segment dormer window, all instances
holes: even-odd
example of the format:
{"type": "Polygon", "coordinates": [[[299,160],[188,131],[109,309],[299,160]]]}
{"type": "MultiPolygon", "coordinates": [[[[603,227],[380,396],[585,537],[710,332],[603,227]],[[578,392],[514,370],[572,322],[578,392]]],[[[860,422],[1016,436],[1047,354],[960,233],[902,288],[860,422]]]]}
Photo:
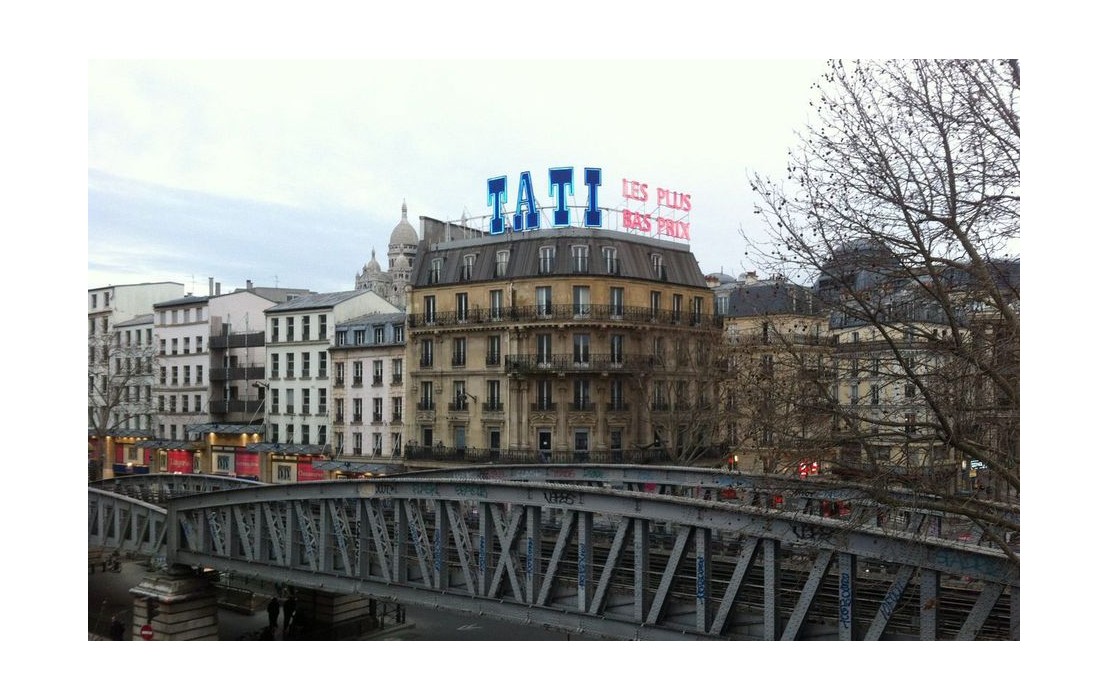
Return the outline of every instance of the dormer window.
{"type": "Polygon", "coordinates": [[[429,271],[429,278],[428,280],[429,284],[435,284],[440,283],[443,258],[436,258],[431,261],[431,267],[429,271]]]}
{"type": "Polygon", "coordinates": [[[472,279],[473,274],[474,264],[476,257],[474,254],[468,254],[463,257],[463,261],[460,270],[460,281],[468,281],[472,279]]]}
{"type": "Polygon", "coordinates": [[[553,246],[541,247],[539,253],[539,274],[550,274],[554,272],[555,250],[553,246]]]}

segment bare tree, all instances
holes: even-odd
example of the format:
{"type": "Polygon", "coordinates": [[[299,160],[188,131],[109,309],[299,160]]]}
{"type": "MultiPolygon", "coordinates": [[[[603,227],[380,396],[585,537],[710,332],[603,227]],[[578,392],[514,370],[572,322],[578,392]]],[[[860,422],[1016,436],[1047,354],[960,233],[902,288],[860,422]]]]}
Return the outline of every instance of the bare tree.
{"type": "Polygon", "coordinates": [[[771,238],[765,245],[746,235],[755,262],[773,272],[812,285],[829,310],[831,325],[839,340],[835,353],[837,385],[827,398],[836,428],[839,467],[873,485],[878,496],[884,488],[906,487],[939,499],[935,506],[974,518],[987,525],[1002,525],[1008,517],[1004,508],[991,506],[989,500],[1019,501],[1019,262],[1012,257],[1019,235],[1019,64],[1014,60],[832,61],[815,92],[816,116],[798,149],[789,154],[786,182],[774,182],[757,174],[750,179],[771,238]],[[985,490],[964,489],[968,463],[989,479],[985,490]]]}
{"type": "Polygon", "coordinates": [[[109,438],[123,431],[134,432],[149,430],[153,413],[152,388],[156,355],[154,346],[122,343],[119,332],[101,332],[89,337],[88,388],[88,421],[90,436],[95,437],[101,451],[99,457],[106,475],[113,461],[109,438]]]}

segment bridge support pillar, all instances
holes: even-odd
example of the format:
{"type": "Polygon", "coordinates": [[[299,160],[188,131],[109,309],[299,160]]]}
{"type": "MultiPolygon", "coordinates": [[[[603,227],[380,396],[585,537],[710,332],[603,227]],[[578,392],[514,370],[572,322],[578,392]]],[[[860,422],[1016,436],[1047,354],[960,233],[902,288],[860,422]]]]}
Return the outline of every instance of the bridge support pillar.
{"type": "Polygon", "coordinates": [[[377,604],[371,599],[357,594],[337,594],[300,588],[297,591],[297,616],[303,614],[311,619],[311,624],[315,635],[319,638],[333,640],[355,640],[378,628],[377,604]]]}
{"type": "Polygon", "coordinates": [[[218,640],[217,595],[214,585],[208,578],[198,574],[188,567],[174,565],[169,570],[148,575],[136,586],[130,589],[134,601],[132,639],[143,640],[142,631],[144,625],[150,625],[153,631],[153,640],[175,641],[196,640],[218,640]]]}

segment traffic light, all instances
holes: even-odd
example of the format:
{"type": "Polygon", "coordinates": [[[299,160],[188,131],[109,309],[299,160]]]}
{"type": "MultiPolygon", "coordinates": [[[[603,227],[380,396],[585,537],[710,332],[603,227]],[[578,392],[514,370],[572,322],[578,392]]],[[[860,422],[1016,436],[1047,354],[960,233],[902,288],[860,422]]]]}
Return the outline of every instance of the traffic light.
{"type": "Polygon", "coordinates": [[[145,601],[146,603],[146,620],[148,624],[153,622],[153,620],[159,613],[159,601],[155,598],[151,597],[147,597],[145,601]]]}

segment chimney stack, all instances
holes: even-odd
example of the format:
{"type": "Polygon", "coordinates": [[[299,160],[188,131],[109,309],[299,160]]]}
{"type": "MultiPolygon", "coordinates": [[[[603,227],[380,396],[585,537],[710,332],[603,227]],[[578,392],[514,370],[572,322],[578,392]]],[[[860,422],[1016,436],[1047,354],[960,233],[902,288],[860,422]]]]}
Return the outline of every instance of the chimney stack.
{"type": "Polygon", "coordinates": [[[215,296],[219,296],[221,292],[221,285],[218,281],[215,284],[215,296]]]}
{"type": "Polygon", "coordinates": [[[213,295],[213,280],[214,278],[210,276],[208,279],[208,295],[211,296],[213,295]]]}

